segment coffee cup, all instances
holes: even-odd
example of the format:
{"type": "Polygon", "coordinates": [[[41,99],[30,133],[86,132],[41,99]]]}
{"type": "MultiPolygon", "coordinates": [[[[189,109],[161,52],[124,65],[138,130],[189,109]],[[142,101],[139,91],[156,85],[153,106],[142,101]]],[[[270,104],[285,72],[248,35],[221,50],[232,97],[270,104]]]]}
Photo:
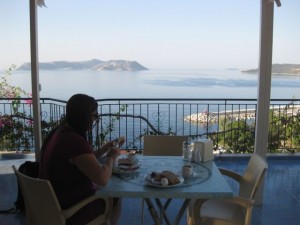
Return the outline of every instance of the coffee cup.
{"type": "Polygon", "coordinates": [[[130,152],[130,154],[129,152],[127,156],[131,163],[134,163],[136,160],[136,153],[130,152]]]}
{"type": "Polygon", "coordinates": [[[185,178],[190,178],[192,175],[193,169],[192,165],[183,165],[182,168],[182,177],[185,178]]]}
{"type": "Polygon", "coordinates": [[[114,158],[113,163],[113,168],[118,168],[119,164],[118,159],[119,161],[119,157],[115,157],[117,158],[114,158]]]}

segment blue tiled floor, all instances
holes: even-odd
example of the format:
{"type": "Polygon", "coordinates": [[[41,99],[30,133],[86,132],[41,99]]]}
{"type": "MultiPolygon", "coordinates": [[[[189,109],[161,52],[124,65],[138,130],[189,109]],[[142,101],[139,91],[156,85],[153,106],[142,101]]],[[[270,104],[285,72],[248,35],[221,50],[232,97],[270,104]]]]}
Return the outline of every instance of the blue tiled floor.
{"type": "MultiPolygon", "coordinates": [[[[268,159],[268,163],[269,167],[265,181],[263,197],[263,204],[254,207],[252,217],[252,225],[281,225],[285,224],[292,225],[300,225],[300,159],[293,158],[291,159],[285,158],[287,159],[268,159]]],[[[12,164],[19,165],[23,160],[0,160],[0,209],[4,209],[12,207],[16,197],[17,188],[15,178],[11,166],[12,164]]],[[[141,209],[141,199],[123,199],[122,212],[119,224],[122,225],[131,225],[140,224],[141,219],[140,215],[141,209]]],[[[240,160],[227,158],[223,159],[218,159],[215,160],[218,166],[226,168],[242,173],[247,165],[247,160],[240,160]]],[[[15,225],[24,224],[24,218],[18,214],[13,213],[11,214],[0,214],[0,225],[15,225]]],[[[180,204],[180,200],[175,200],[170,207],[170,211],[168,212],[172,218],[180,204]]],[[[145,207],[144,225],[152,225],[154,224],[145,207]]],[[[233,181],[227,180],[234,191],[237,191],[237,186],[233,181]]],[[[179,225],[187,224],[184,217],[179,225]]]]}

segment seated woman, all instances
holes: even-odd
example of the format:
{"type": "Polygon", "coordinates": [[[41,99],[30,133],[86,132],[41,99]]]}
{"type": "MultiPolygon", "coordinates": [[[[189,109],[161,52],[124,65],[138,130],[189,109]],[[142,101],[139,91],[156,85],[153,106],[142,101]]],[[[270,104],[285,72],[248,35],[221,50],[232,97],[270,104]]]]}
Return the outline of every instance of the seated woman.
{"type": "MultiPolygon", "coordinates": [[[[42,147],[39,174],[39,178],[50,180],[60,204],[63,209],[67,208],[79,201],[94,194],[97,188],[96,185],[105,186],[111,177],[112,173],[113,160],[120,154],[120,149],[115,147],[113,141],[107,143],[95,152],[93,150],[91,145],[87,140],[88,135],[91,134],[92,126],[97,116],[97,109],[98,105],[96,100],[89,96],[82,94],[76,94],[69,99],[66,106],[66,114],[64,122],[50,133],[45,140],[42,147]],[[99,157],[103,157],[105,155],[104,159],[99,164],[99,157]]],[[[67,220],[67,225],[84,225],[104,212],[105,204],[101,198],[92,202],[77,212],[77,213],[67,220]]],[[[121,207],[120,199],[112,199],[113,203],[113,211],[111,219],[111,225],[116,224],[119,218],[121,207]]],[[[121,146],[124,142],[123,137],[118,145],[121,146]]]]}

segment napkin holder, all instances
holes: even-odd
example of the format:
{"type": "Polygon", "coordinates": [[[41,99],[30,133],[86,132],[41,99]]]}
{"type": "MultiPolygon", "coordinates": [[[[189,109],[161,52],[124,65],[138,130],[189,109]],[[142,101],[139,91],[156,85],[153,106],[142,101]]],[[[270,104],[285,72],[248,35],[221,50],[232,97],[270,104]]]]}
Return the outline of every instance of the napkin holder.
{"type": "Polygon", "coordinates": [[[199,139],[195,141],[194,142],[194,151],[196,152],[200,152],[201,160],[201,162],[204,162],[209,161],[214,159],[213,152],[213,142],[212,140],[204,139],[199,139]]]}

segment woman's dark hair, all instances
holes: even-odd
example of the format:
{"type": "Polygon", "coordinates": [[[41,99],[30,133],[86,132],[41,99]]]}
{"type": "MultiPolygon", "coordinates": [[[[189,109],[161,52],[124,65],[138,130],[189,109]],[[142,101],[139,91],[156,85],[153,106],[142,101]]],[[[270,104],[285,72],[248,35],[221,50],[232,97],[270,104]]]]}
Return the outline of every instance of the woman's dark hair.
{"type": "Polygon", "coordinates": [[[51,130],[51,131],[46,137],[42,145],[41,150],[41,160],[43,159],[42,155],[43,155],[44,150],[48,143],[51,138],[55,132],[63,127],[67,124],[72,128],[78,133],[85,138],[87,138],[87,132],[89,132],[89,141],[91,144],[92,138],[91,132],[88,131],[91,126],[92,120],[92,113],[96,111],[98,106],[97,102],[94,98],[87,95],[81,94],[75,94],[68,100],[66,108],[66,113],[65,117],[62,117],[60,121],[60,125],[51,130]]]}
{"type": "Polygon", "coordinates": [[[82,136],[85,137],[87,132],[91,126],[92,120],[92,114],[96,111],[98,106],[97,102],[94,98],[84,94],[74,94],[68,101],[66,107],[66,123],[82,136]]]}

